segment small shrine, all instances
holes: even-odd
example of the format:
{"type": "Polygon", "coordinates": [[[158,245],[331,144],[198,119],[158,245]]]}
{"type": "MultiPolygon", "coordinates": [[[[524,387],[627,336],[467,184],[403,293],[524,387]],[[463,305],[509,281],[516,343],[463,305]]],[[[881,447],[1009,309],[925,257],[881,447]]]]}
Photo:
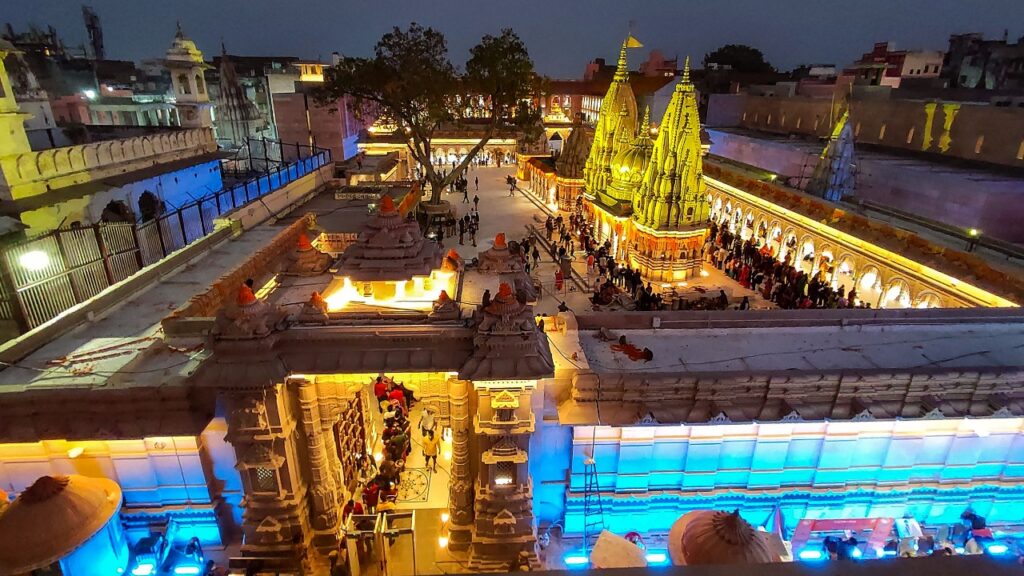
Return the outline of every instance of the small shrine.
{"type": "Polygon", "coordinates": [[[473,381],[503,379],[537,379],[553,372],[554,367],[550,351],[547,346],[546,339],[539,329],[531,306],[517,300],[510,284],[502,282],[496,295],[488,305],[480,310],[480,317],[477,327],[477,334],[474,338],[475,351],[460,371],[460,377],[473,381]]]}
{"type": "Polygon", "coordinates": [[[500,282],[508,283],[512,288],[516,297],[527,302],[535,302],[538,297],[538,292],[531,277],[525,272],[526,255],[524,249],[516,242],[507,242],[505,233],[500,233],[496,236],[492,247],[480,253],[478,257],[478,270],[484,274],[497,275],[500,282]]]}
{"type": "Polygon", "coordinates": [[[444,257],[440,246],[424,237],[417,222],[411,218],[404,217],[396,207],[390,196],[384,196],[376,213],[371,217],[356,240],[338,259],[335,278],[323,293],[330,312],[342,310],[351,303],[397,309],[430,310],[442,291],[455,292],[458,262],[444,257]]]}
{"type": "Polygon", "coordinates": [[[301,276],[317,276],[327,271],[332,262],[331,256],[318,250],[311,242],[307,233],[304,231],[299,233],[295,248],[287,258],[283,274],[301,276]]]}
{"type": "Polygon", "coordinates": [[[245,340],[266,337],[276,330],[283,328],[287,320],[287,312],[262,300],[257,297],[250,286],[243,284],[238,290],[235,300],[226,304],[216,317],[213,334],[217,340],[245,340]]]}

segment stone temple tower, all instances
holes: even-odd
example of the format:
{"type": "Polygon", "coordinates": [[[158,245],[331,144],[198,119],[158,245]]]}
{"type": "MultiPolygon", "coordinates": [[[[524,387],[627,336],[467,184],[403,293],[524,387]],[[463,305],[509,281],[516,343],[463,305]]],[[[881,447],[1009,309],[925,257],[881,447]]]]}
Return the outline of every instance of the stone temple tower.
{"type": "Polygon", "coordinates": [[[212,107],[203,73],[209,66],[204,62],[203,55],[192,40],[186,37],[179,23],[173,44],[166,53],[165,66],[170,70],[177,110],[181,126],[190,128],[213,127],[212,107]]]}

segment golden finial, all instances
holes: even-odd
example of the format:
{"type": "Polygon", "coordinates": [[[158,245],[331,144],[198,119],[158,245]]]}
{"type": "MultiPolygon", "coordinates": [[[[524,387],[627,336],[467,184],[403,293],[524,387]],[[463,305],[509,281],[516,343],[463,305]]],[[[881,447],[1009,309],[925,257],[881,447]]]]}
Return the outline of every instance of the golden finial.
{"type": "Polygon", "coordinates": [[[686,83],[690,83],[690,60],[688,55],[684,62],[684,67],[682,79],[682,82],[686,83]]]}
{"type": "Polygon", "coordinates": [[[650,131],[650,106],[646,106],[644,114],[643,119],[640,125],[641,136],[647,136],[650,131]]]}

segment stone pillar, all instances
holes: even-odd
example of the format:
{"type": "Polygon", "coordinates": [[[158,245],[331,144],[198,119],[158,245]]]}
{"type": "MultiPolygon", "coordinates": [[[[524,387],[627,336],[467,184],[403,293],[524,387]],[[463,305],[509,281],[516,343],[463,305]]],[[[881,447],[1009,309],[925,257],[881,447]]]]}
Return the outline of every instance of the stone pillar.
{"type": "Polygon", "coordinates": [[[301,413],[301,423],[304,433],[309,461],[309,473],[312,509],[310,510],[314,533],[312,544],[326,553],[337,548],[341,529],[337,495],[338,487],[331,470],[327,448],[321,424],[318,396],[314,382],[304,378],[289,379],[289,385],[297,385],[297,390],[301,413]]]}
{"type": "Polygon", "coordinates": [[[449,549],[456,551],[464,551],[468,549],[472,539],[473,507],[474,498],[472,473],[470,463],[469,436],[471,432],[470,399],[470,383],[464,380],[450,379],[449,386],[452,439],[452,458],[449,507],[451,517],[449,523],[449,549]]]}
{"type": "Polygon", "coordinates": [[[238,556],[244,564],[250,557],[255,565],[286,570],[299,566],[305,573],[317,562],[319,555],[312,552],[313,531],[310,521],[309,500],[296,445],[296,420],[290,413],[286,387],[279,385],[231,391],[223,396],[227,412],[228,431],[225,439],[235,448],[237,465],[245,492],[243,503],[243,544],[238,556]]]}

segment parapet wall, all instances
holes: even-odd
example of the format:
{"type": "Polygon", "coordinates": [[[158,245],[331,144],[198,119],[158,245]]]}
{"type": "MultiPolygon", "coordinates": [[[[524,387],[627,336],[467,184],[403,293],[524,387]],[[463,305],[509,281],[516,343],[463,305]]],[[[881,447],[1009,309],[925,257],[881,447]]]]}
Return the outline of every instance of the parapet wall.
{"type": "MultiPolygon", "coordinates": [[[[882,100],[855,100],[851,103],[850,121],[854,128],[857,143],[1011,167],[1024,168],[1024,158],[1019,154],[1024,142],[1024,110],[1011,107],[998,107],[987,104],[919,100],[886,99],[882,100]]],[[[783,135],[796,134],[826,138],[832,130],[832,119],[836,106],[830,98],[770,97],[745,94],[741,95],[712,95],[708,117],[714,117],[715,125],[734,124],[744,128],[783,135]]]]}
{"type": "Polygon", "coordinates": [[[216,151],[217,145],[211,128],[168,131],[158,134],[113,140],[25,153],[0,158],[4,179],[0,187],[0,195],[5,195],[12,199],[19,199],[160,164],[194,157],[216,151]]]}

